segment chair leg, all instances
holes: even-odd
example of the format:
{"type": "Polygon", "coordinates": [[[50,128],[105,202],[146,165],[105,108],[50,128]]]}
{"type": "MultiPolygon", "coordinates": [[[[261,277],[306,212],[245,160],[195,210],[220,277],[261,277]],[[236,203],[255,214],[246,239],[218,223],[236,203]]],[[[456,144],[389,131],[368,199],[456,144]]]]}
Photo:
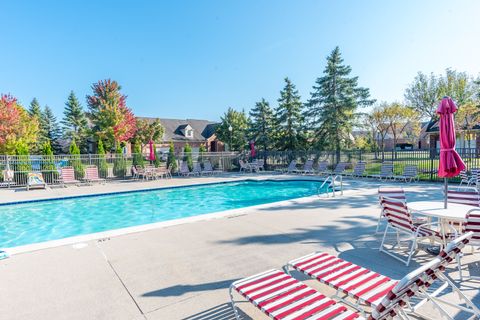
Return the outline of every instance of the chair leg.
{"type": "Polygon", "coordinates": [[[389,227],[388,223],[385,229],[383,238],[381,244],[379,248],[379,251],[383,251],[384,244],[387,233],[389,227]]]}
{"type": "Polygon", "coordinates": [[[415,237],[412,242],[412,245],[410,249],[409,256],[406,262],[406,266],[408,267],[414,252],[417,246],[417,241],[416,237],[415,237]]]}
{"type": "Polygon", "coordinates": [[[235,315],[236,320],[241,320],[239,315],[238,312],[237,308],[236,308],[234,299],[233,294],[233,287],[230,287],[229,290],[230,297],[231,301],[231,305],[235,315]]]}

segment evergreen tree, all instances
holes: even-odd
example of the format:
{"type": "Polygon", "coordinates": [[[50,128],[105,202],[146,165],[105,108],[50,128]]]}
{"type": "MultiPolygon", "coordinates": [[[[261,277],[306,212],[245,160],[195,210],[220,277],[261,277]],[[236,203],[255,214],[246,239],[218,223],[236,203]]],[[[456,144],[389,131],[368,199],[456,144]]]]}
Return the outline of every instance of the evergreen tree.
{"type": "Polygon", "coordinates": [[[106,153],[101,139],[99,139],[98,142],[97,148],[98,160],[98,164],[99,174],[101,178],[107,178],[108,174],[108,166],[105,155],[106,153]]]}
{"type": "Polygon", "coordinates": [[[71,156],[70,159],[70,163],[69,163],[74,169],[76,179],[80,180],[80,179],[84,177],[84,167],[81,161],[80,154],[80,150],[77,145],[75,141],[76,140],[72,140],[69,148],[69,152],[71,156]]]}
{"type": "Polygon", "coordinates": [[[266,151],[271,148],[274,142],[275,124],[275,120],[274,116],[273,111],[270,107],[268,102],[264,99],[260,100],[262,101],[256,103],[255,108],[252,109],[249,114],[251,118],[250,135],[255,142],[255,145],[260,148],[264,150],[264,158],[266,158],[266,151]]]}
{"type": "Polygon", "coordinates": [[[159,156],[155,145],[154,146],[154,154],[155,156],[154,165],[156,168],[160,167],[161,163],[161,160],[159,156]]]}
{"type": "Polygon", "coordinates": [[[278,134],[277,147],[281,150],[288,150],[293,151],[302,148],[303,140],[303,120],[302,110],[303,106],[300,99],[301,99],[299,94],[291,80],[285,77],[285,82],[286,84],[284,88],[281,92],[281,96],[278,100],[279,105],[276,109],[276,120],[278,128],[278,134]]]}
{"type": "Polygon", "coordinates": [[[43,115],[41,107],[37,99],[34,97],[30,104],[28,111],[29,115],[38,122],[39,129],[37,133],[37,137],[36,141],[32,146],[32,150],[33,154],[40,154],[42,151],[45,144],[48,140],[46,136],[45,128],[42,125],[42,119],[43,115]]]}
{"type": "Polygon", "coordinates": [[[41,117],[41,115],[42,113],[40,105],[37,99],[35,98],[34,97],[30,104],[28,111],[29,115],[33,117],[37,117],[38,121],[41,117]]]}
{"type": "Polygon", "coordinates": [[[344,142],[349,139],[355,119],[357,107],[372,105],[376,101],[369,99],[369,90],[358,86],[358,77],[349,77],[351,71],[351,67],[343,64],[339,47],[336,47],[327,59],[327,65],[324,71],[324,76],[317,79],[312,92],[311,97],[308,103],[308,110],[307,114],[310,118],[311,126],[315,132],[316,142],[332,149],[336,151],[336,161],[340,162],[340,152],[344,142]]]}
{"type": "Polygon", "coordinates": [[[88,126],[87,118],[83,109],[81,105],[73,91],[72,90],[65,104],[64,117],[61,123],[62,123],[65,137],[71,139],[75,139],[83,152],[86,152],[86,138],[87,134],[88,126]]]}
{"type": "Polygon", "coordinates": [[[40,122],[40,127],[44,134],[44,139],[47,140],[42,143],[50,142],[54,153],[58,154],[62,152],[60,142],[61,134],[61,130],[57,121],[57,120],[49,106],[45,106],[44,111],[42,114],[40,122]]]}
{"type": "Polygon", "coordinates": [[[136,166],[143,168],[144,166],[144,159],[141,148],[140,143],[141,142],[136,142],[134,145],[133,161],[133,165],[136,166]]]}
{"type": "Polygon", "coordinates": [[[184,149],[184,156],[183,161],[185,161],[186,162],[190,172],[191,171],[193,170],[193,165],[192,150],[191,146],[187,143],[186,142],[184,149]]]}
{"type": "Polygon", "coordinates": [[[169,151],[167,161],[167,167],[170,171],[172,174],[176,172],[178,166],[177,165],[174,146],[173,142],[170,142],[169,151]]]}
{"type": "Polygon", "coordinates": [[[54,154],[50,144],[51,143],[47,141],[44,145],[43,150],[42,164],[41,167],[42,173],[47,181],[52,182],[58,179],[58,172],[56,169],[54,158],[54,154]]]}
{"type": "Polygon", "coordinates": [[[229,146],[229,149],[236,151],[244,149],[247,143],[248,120],[246,116],[244,111],[237,111],[230,107],[225,114],[221,118],[221,123],[217,127],[215,132],[218,138],[229,146]],[[230,131],[229,129],[233,129],[230,131]]]}

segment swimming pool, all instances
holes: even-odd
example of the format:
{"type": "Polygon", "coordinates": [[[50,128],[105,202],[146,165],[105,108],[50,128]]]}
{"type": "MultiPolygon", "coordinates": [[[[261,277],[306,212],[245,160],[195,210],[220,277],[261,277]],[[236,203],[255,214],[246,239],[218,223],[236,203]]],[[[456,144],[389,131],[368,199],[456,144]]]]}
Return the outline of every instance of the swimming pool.
{"type": "Polygon", "coordinates": [[[318,193],[321,182],[309,180],[287,180],[279,181],[267,180],[265,181],[245,181],[160,189],[103,195],[33,202],[0,206],[0,248],[6,248],[81,235],[188,217],[291,199],[314,195],[318,193]]]}

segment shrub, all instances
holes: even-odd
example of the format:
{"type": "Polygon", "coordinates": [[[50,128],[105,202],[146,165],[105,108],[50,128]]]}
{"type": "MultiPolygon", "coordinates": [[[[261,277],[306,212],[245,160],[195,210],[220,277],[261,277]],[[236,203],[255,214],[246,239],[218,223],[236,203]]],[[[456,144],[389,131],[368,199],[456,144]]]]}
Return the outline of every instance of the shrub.
{"type": "Polygon", "coordinates": [[[170,169],[170,170],[172,174],[177,171],[177,163],[175,155],[174,145],[173,142],[171,142],[169,148],[169,150],[167,162],[167,168],[170,169]]]}
{"type": "Polygon", "coordinates": [[[134,148],[133,161],[133,165],[136,166],[144,168],[144,159],[140,145],[140,143],[135,143],[134,148]]]}
{"type": "Polygon", "coordinates": [[[191,171],[193,170],[193,166],[192,151],[191,146],[187,143],[186,142],[184,149],[184,154],[183,161],[186,161],[189,169],[189,171],[191,171]]]}
{"type": "Polygon", "coordinates": [[[161,160],[159,156],[155,146],[154,147],[154,156],[155,154],[154,166],[158,168],[161,164],[161,160]]]}
{"type": "Polygon", "coordinates": [[[80,179],[84,177],[84,167],[81,161],[80,154],[80,150],[78,146],[76,145],[75,140],[72,140],[71,144],[69,148],[69,152],[71,156],[70,159],[70,164],[74,169],[76,179],[80,179]]]}
{"type": "Polygon", "coordinates": [[[32,169],[29,152],[28,147],[25,143],[21,142],[17,142],[15,148],[15,153],[17,156],[17,162],[14,166],[15,174],[14,179],[18,182],[22,182],[26,181],[27,175],[32,169]]]}
{"type": "Polygon", "coordinates": [[[50,141],[46,141],[43,147],[43,159],[41,166],[41,170],[43,175],[46,180],[46,181],[51,183],[58,179],[58,172],[55,165],[53,152],[50,141]]]}
{"type": "Polygon", "coordinates": [[[127,169],[126,166],[126,162],[124,156],[123,156],[121,148],[118,146],[116,150],[116,156],[114,161],[113,172],[116,177],[123,178],[125,177],[127,169]]]}
{"type": "Polygon", "coordinates": [[[102,140],[100,138],[98,141],[97,154],[98,152],[98,166],[99,174],[101,178],[107,178],[108,174],[108,165],[106,159],[105,152],[102,140]]]}

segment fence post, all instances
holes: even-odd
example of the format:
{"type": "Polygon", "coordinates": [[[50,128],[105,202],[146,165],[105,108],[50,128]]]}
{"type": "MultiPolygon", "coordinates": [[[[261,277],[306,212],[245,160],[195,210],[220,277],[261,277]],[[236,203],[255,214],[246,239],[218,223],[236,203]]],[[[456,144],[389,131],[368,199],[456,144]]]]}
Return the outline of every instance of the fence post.
{"type": "Polygon", "coordinates": [[[430,181],[433,181],[433,162],[435,154],[433,151],[435,149],[431,148],[430,153],[430,181]]]}

